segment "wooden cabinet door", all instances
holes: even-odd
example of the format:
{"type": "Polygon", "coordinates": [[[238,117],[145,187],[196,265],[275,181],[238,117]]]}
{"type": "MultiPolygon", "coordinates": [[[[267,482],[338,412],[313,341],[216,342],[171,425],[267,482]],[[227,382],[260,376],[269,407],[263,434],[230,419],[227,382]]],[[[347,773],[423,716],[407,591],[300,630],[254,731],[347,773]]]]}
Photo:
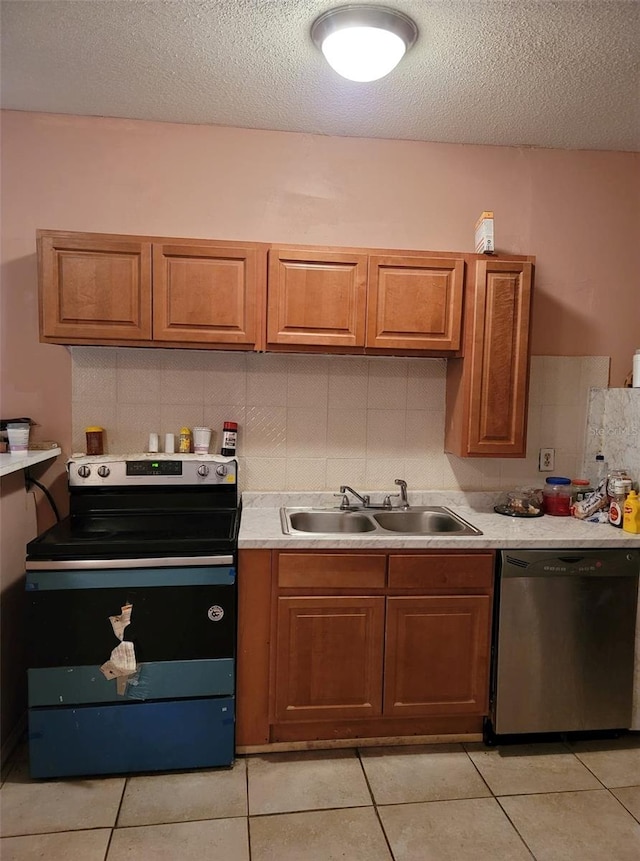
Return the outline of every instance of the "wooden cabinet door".
{"type": "Polygon", "coordinates": [[[529,356],[529,334],[532,276],[532,265],[529,261],[483,260],[476,262],[475,277],[467,284],[464,359],[449,360],[447,368],[447,390],[445,450],[459,456],[525,457],[526,453],[526,432],[529,356]]]}
{"type": "Polygon", "coordinates": [[[275,722],[375,717],[381,715],[384,611],[384,597],[323,597],[282,597],[277,600],[277,632],[275,652],[275,722]]]}
{"type": "Polygon", "coordinates": [[[260,327],[263,317],[260,310],[264,297],[264,284],[266,265],[265,253],[259,248],[203,243],[197,244],[160,243],[153,247],[153,292],[154,296],[153,337],[155,341],[225,345],[241,348],[261,348],[260,327]]]}
{"type": "Polygon", "coordinates": [[[40,322],[41,340],[61,343],[148,340],[151,336],[151,244],[134,238],[74,233],[58,233],[41,230],[38,235],[40,298],[40,322]]]}
{"type": "Polygon", "coordinates": [[[470,454],[526,455],[526,427],[529,356],[529,339],[532,265],[526,262],[480,261],[476,264],[474,340],[471,368],[471,392],[469,427],[469,450],[470,454]]]}
{"type": "Polygon", "coordinates": [[[365,328],[367,255],[335,251],[325,248],[292,250],[281,248],[272,248],[269,253],[267,320],[267,340],[269,345],[289,345],[325,347],[332,346],[348,350],[365,346],[365,328]]]}
{"type": "Polygon", "coordinates": [[[455,351],[460,348],[461,336],[464,259],[403,256],[381,256],[371,255],[369,259],[369,285],[366,347],[401,350],[442,351],[455,351]]]}
{"type": "Polygon", "coordinates": [[[491,600],[489,596],[388,597],[384,687],[384,716],[410,716],[486,714],[488,706],[491,600]]]}

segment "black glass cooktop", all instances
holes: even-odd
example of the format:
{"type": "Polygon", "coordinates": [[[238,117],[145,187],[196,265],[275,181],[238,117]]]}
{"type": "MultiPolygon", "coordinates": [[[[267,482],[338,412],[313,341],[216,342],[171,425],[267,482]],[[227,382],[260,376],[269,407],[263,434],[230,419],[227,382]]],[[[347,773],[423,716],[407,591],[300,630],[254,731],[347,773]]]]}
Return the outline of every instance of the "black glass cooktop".
{"type": "Polygon", "coordinates": [[[235,551],[240,518],[240,510],[233,508],[205,512],[199,511],[154,513],[73,515],[66,518],[32,541],[27,546],[27,559],[96,559],[138,558],[185,555],[209,555],[222,552],[229,553],[235,551]]]}

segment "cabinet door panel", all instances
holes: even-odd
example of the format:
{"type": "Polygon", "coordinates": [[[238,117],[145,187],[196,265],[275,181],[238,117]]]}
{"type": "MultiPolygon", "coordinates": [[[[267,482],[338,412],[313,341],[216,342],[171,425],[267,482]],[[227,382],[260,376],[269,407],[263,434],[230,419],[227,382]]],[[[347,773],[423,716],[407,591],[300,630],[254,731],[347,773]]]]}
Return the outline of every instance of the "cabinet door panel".
{"type": "Polygon", "coordinates": [[[432,258],[371,255],[369,265],[369,303],[367,315],[367,347],[418,350],[459,350],[461,341],[461,330],[464,260],[455,258],[432,258]]]}
{"type": "Polygon", "coordinates": [[[44,234],[39,238],[41,301],[41,337],[71,342],[75,339],[118,340],[150,339],[151,333],[151,245],[140,240],[59,234],[55,236],[44,234]]]}
{"type": "Polygon", "coordinates": [[[476,271],[475,300],[475,321],[471,381],[472,392],[469,421],[469,454],[526,454],[526,405],[528,381],[528,346],[531,284],[531,264],[526,262],[490,261],[478,261],[476,271]]]}
{"type": "Polygon", "coordinates": [[[276,676],[275,721],[290,721],[372,717],[381,714],[384,610],[384,597],[284,597],[277,600],[276,676]]]}
{"type": "Polygon", "coordinates": [[[211,343],[255,347],[258,339],[259,303],[262,299],[260,264],[260,252],[256,249],[230,246],[154,244],[153,259],[154,299],[153,340],[192,343],[211,343]]]}
{"type": "Polygon", "coordinates": [[[390,716],[456,715],[473,713],[485,714],[488,704],[491,600],[487,595],[442,597],[392,597],[388,598],[384,693],[384,714],[390,716]]]}
{"type": "Polygon", "coordinates": [[[267,337],[269,344],[280,345],[334,346],[345,348],[363,347],[366,295],[367,254],[333,252],[329,249],[291,250],[272,248],[269,255],[267,337]]]}

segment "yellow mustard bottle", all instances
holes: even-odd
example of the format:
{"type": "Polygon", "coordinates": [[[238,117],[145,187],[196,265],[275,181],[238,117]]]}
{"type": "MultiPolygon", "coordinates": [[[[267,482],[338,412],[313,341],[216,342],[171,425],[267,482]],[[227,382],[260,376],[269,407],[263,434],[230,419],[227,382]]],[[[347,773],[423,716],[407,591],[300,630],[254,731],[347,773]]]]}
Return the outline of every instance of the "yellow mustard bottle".
{"type": "Polygon", "coordinates": [[[627,496],[623,508],[623,530],[635,534],[640,534],[640,499],[636,491],[632,490],[627,496]]]}

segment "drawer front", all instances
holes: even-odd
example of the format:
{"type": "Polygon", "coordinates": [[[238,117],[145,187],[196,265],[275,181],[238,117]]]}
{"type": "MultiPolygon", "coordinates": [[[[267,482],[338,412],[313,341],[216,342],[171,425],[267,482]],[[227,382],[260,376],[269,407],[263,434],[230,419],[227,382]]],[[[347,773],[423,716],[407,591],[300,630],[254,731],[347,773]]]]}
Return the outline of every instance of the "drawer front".
{"type": "Polygon", "coordinates": [[[29,748],[31,777],[38,778],[109,774],[230,766],[234,757],[234,698],[221,697],[165,702],[108,704],[99,706],[29,709],[29,748]]]}
{"type": "Polygon", "coordinates": [[[378,555],[352,554],[303,554],[279,554],[278,561],[278,587],[285,588],[324,587],[329,588],[384,588],[386,572],[386,556],[382,554],[378,555]]]}
{"type": "Polygon", "coordinates": [[[440,589],[444,588],[477,589],[484,591],[492,589],[494,570],[494,556],[490,553],[485,554],[444,554],[422,555],[390,555],[389,560],[389,587],[398,589],[403,588],[440,589]]]}
{"type": "Polygon", "coordinates": [[[201,697],[234,693],[234,659],[228,659],[161,662],[140,664],[136,673],[129,679],[124,695],[118,695],[115,680],[107,680],[98,666],[35,668],[28,669],[28,685],[29,707],[112,702],[121,702],[125,700],[159,700],[201,697]]]}

